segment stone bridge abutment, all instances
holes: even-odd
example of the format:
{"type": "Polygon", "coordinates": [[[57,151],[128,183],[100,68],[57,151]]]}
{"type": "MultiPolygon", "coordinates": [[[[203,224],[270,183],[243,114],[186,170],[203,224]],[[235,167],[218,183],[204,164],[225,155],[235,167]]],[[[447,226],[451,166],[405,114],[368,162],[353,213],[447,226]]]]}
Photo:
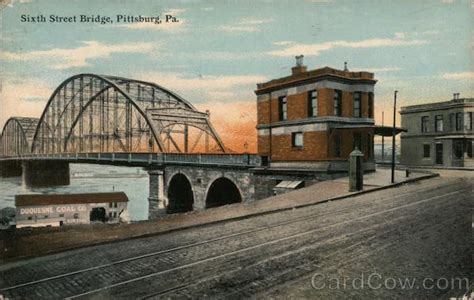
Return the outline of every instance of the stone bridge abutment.
{"type": "Polygon", "coordinates": [[[252,172],[247,168],[192,166],[174,166],[168,165],[158,169],[149,171],[150,180],[149,185],[150,190],[149,199],[149,218],[151,219],[161,214],[163,214],[165,210],[169,213],[174,213],[198,210],[229,204],[241,202],[249,202],[255,200],[255,179],[252,172]]]}

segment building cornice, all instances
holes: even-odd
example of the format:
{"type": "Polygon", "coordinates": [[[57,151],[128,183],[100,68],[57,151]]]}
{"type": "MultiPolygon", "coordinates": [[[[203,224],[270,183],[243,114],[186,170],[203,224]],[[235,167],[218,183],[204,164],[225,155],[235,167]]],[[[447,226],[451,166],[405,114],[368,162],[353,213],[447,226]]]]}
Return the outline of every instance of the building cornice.
{"type": "Polygon", "coordinates": [[[370,125],[375,125],[374,119],[370,118],[355,118],[343,117],[327,116],[322,117],[315,117],[297,120],[291,120],[275,122],[270,124],[260,124],[255,127],[258,129],[264,129],[280,127],[287,126],[310,124],[323,123],[340,123],[347,124],[370,125]]]}
{"type": "Polygon", "coordinates": [[[472,130],[470,131],[448,131],[438,132],[418,133],[413,134],[407,133],[403,133],[400,138],[421,138],[419,137],[428,138],[434,138],[446,136],[459,135],[471,135],[473,134],[472,130]]]}
{"type": "Polygon", "coordinates": [[[457,108],[474,107],[474,98],[465,98],[463,99],[456,99],[449,101],[423,104],[410,106],[401,107],[400,114],[408,114],[413,113],[428,112],[440,110],[447,110],[457,108]]]}
{"type": "Polygon", "coordinates": [[[365,84],[374,85],[378,81],[374,79],[358,78],[350,78],[336,75],[332,74],[323,74],[321,75],[316,75],[305,77],[298,77],[294,79],[290,76],[291,77],[277,79],[283,81],[281,82],[278,81],[274,83],[270,82],[259,85],[257,86],[262,86],[256,90],[254,94],[259,95],[271,92],[290,87],[295,87],[311,83],[313,83],[325,80],[329,80],[342,83],[349,84],[365,84]],[[285,78],[288,81],[284,81],[285,78]]]}

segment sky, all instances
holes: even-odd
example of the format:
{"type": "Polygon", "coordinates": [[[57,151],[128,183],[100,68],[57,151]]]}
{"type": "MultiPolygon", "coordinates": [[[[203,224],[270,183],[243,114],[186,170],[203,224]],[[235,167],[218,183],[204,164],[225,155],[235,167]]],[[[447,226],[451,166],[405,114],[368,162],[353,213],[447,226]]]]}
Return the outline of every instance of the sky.
{"type": "Polygon", "coordinates": [[[255,148],[256,136],[256,84],[289,75],[297,54],[302,54],[309,70],[326,66],[342,69],[346,60],[350,71],[373,71],[378,82],[375,88],[375,118],[378,125],[385,110],[385,124],[391,123],[393,91],[398,90],[398,106],[450,100],[456,91],[463,97],[474,97],[473,32],[474,2],[467,0],[360,0],[354,1],[334,0],[198,1],[194,0],[156,1],[132,0],[127,1],[93,0],[70,1],[50,0],[11,0],[0,12],[0,127],[12,116],[39,117],[54,89],[68,77],[81,73],[114,75],[155,82],[174,91],[202,110],[210,109],[212,121],[225,143],[240,151],[245,143],[252,152],[255,148]],[[42,14],[49,19],[49,15],[66,16],[110,16],[114,23],[43,23],[21,22],[21,15],[35,17],[42,14]],[[180,22],[144,23],[116,23],[116,15],[137,16],[173,16],[180,22]]]}

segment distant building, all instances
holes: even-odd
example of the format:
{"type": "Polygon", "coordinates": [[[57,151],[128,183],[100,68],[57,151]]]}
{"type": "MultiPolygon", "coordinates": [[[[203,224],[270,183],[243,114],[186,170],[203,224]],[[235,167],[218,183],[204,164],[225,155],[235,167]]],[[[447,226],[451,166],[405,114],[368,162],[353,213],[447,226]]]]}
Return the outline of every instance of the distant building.
{"type": "Polygon", "coordinates": [[[472,145],[474,137],[473,130],[473,126],[474,98],[459,98],[459,94],[454,94],[454,99],[449,101],[402,107],[400,112],[401,116],[401,126],[409,131],[401,135],[401,163],[407,165],[412,165],[431,166],[436,165],[450,167],[474,167],[474,161],[472,157],[472,145]]]}
{"type": "Polygon", "coordinates": [[[88,224],[94,221],[113,223],[119,222],[121,213],[126,210],[128,199],[125,193],[121,192],[114,192],[110,193],[65,194],[39,194],[15,195],[16,217],[16,228],[28,227],[57,226],[75,224],[88,224]]]}
{"type": "Polygon", "coordinates": [[[374,74],[369,72],[351,72],[346,69],[338,70],[328,67],[307,71],[307,67],[302,64],[302,56],[299,56],[291,75],[258,84],[256,89],[257,101],[258,154],[262,159],[262,164],[267,166],[271,169],[303,169],[320,170],[328,172],[335,171],[346,171],[348,167],[348,158],[355,146],[364,153],[364,170],[375,170],[373,155],[374,125],[374,86],[377,82],[374,78],[374,74]]]}

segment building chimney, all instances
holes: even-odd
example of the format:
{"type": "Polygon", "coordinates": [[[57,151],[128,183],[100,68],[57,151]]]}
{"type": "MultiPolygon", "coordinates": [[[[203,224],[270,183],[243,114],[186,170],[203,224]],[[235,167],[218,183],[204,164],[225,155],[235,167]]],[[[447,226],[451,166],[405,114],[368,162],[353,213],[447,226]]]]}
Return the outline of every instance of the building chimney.
{"type": "Polygon", "coordinates": [[[347,62],[344,62],[344,71],[347,72],[349,71],[347,67],[347,62]]]}
{"type": "Polygon", "coordinates": [[[299,56],[295,56],[296,60],[296,66],[294,67],[292,67],[292,75],[295,75],[303,73],[307,71],[307,67],[303,65],[303,55],[297,55],[299,56]]]}

